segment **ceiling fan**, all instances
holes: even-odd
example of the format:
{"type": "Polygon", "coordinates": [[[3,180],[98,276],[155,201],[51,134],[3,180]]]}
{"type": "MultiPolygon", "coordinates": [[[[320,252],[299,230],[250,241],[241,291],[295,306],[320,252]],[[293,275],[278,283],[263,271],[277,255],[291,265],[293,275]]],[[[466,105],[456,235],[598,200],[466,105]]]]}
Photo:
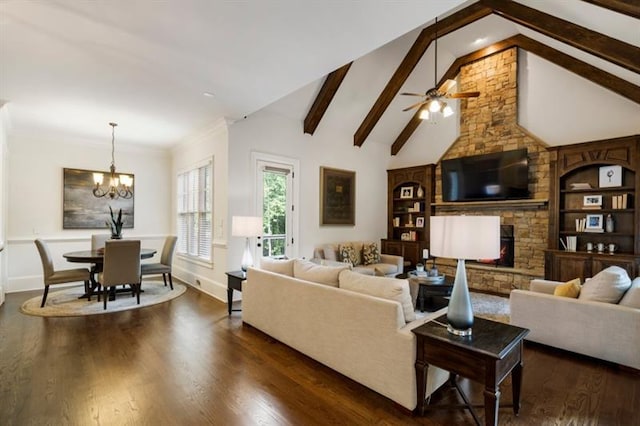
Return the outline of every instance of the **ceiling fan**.
{"type": "Polygon", "coordinates": [[[400,95],[413,96],[418,96],[424,99],[403,109],[403,112],[413,109],[420,109],[420,119],[429,119],[430,113],[441,112],[445,118],[453,114],[453,110],[443,99],[467,98],[478,97],[481,93],[477,91],[471,92],[463,92],[453,93],[449,92],[456,86],[456,80],[448,79],[441,84],[440,87],[437,87],[437,45],[438,41],[437,32],[437,16],[435,20],[436,29],[435,36],[434,87],[430,89],[424,94],[404,92],[400,95]],[[428,107],[423,108],[424,104],[428,107]]]}

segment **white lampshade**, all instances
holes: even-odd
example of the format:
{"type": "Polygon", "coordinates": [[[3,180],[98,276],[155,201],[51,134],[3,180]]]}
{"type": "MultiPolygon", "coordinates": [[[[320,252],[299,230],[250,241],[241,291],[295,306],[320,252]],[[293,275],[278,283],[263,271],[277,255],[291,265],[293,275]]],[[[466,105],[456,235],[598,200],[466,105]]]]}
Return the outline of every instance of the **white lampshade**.
{"type": "Polygon", "coordinates": [[[429,114],[429,110],[426,108],[422,108],[424,109],[421,109],[419,116],[420,119],[424,120],[428,120],[430,116],[429,114]]]}
{"type": "Polygon", "coordinates": [[[262,228],[263,226],[262,217],[246,216],[232,216],[232,236],[241,237],[254,237],[262,235],[262,228]]]}
{"type": "Polygon", "coordinates": [[[431,216],[430,221],[430,251],[432,256],[456,259],[496,259],[500,257],[500,216],[431,216]]]}

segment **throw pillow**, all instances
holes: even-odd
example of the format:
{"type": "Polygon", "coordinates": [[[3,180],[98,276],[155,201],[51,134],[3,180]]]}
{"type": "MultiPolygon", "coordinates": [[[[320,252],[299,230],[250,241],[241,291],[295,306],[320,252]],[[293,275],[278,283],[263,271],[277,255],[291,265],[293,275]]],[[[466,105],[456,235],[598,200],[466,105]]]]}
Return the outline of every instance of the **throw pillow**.
{"type": "Polygon", "coordinates": [[[617,304],[631,285],[631,281],[627,273],[623,268],[616,266],[611,266],[596,274],[595,276],[584,282],[578,299],[604,302],[617,304]]]}
{"type": "Polygon", "coordinates": [[[352,244],[348,243],[349,244],[344,244],[340,245],[340,255],[342,261],[351,263],[352,266],[356,266],[360,264],[360,255],[356,251],[352,244]]]}
{"type": "Polygon", "coordinates": [[[416,319],[414,308],[412,302],[408,281],[400,279],[371,276],[365,275],[350,271],[345,271],[340,273],[339,280],[339,287],[348,290],[381,298],[395,301],[400,303],[403,311],[404,318],[407,323],[416,319]]]}
{"type": "Polygon", "coordinates": [[[554,290],[554,296],[557,296],[573,298],[578,298],[581,288],[581,282],[580,278],[576,278],[556,287],[554,290]]]}
{"type": "Polygon", "coordinates": [[[329,266],[319,265],[309,261],[297,259],[295,259],[293,265],[293,276],[296,278],[321,284],[329,285],[334,287],[338,287],[338,276],[340,272],[349,268],[349,265],[329,266]]]}
{"type": "Polygon", "coordinates": [[[267,257],[262,257],[260,261],[260,268],[264,270],[288,276],[293,277],[293,259],[282,260],[274,259],[267,257]]]}
{"type": "Polygon", "coordinates": [[[336,247],[332,245],[328,245],[324,246],[323,251],[324,259],[332,261],[338,261],[338,257],[336,251],[336,247]]]}
{"type": "Polygon", "coordinates": [[[380,256],[377,244],[374,242],[369,243],[364,243],[363,248],[363,264],[368,265],[380,263],[380,256]]]}
{"type": "Polygon", "coordinates": [[[640,309],[640,277],[636,277],[633,281],[631,286],[626,292],[620,301],[619,305],[625,306],[637,309],[640,309]]]}

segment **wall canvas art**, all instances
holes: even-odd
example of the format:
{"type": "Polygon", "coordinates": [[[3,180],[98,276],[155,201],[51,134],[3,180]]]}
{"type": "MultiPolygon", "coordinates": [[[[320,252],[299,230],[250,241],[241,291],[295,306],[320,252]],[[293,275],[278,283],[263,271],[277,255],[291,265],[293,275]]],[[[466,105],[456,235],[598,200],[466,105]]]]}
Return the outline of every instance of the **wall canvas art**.
{"type": "Polygon", "coordinates": [[[355,225],[355,172],[352,171],[320,167],[320,225],[355,225]]]}
{"type": "MultiPolygon", "coordinates": [[[[113,200],[108,197],[96,198],[93,194],[92,190],[94,186],[93,173],[97,172],[104,173],[106,183],[110,172],[63,168],[63,229],[103,229],[108,232],[105,222],[110,220],[109,205],[116,214],[121,208],[124,223],[123,228],[134,228],[134,197],[127,199],[118,198],[113,200]]],[[[134,178],[133,174],[126,173],[134,178]]]]}

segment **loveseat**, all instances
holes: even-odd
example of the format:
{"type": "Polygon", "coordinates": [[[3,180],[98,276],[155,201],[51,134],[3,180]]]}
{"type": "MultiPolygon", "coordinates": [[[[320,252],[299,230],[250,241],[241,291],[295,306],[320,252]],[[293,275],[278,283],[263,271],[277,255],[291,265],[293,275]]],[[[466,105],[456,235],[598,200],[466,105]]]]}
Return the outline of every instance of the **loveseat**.
{"type": "MultiPolygon", "coordinates": [[[[261,262],[261,269],[249,268],[243,288],[243,321],[285,344],[394,401],[408,410],[413,410],[417,404],[415,368],[416,354],[416,339],[411,330],[427,321],[446,312],[446,308],[416,320],[407,280],[368,276],[350,271],[347,266],[331,267],[297,259],[279,261],[261,262]],[[382,296],[372,296],[376,291],[382,296]]],[[[436,367],[428,367],[426,395],[429,395],[447,381],[449,373],[436,367]]]]}
{"type": "Polygon", "coordinates": [[[318,245],[314,248],[313,259],[316,263],[322,263],[327,260],[329,265],[333,262],[346,262],[352,264],[352,270],[367,275],[381,275],[392,277],[403,273],[404,264],[404,260],[402,256],[384,254],[380,254],[377,243],[368,241],[349,241],[345,242],[318,245]],[[345,258],[344,254],[347,247],[352,247],[351,258],[345,258]]]}
{"type": "Polygon", "coordinates": [[[611,267],[604,270],[577,288],[578,297],[564,297],[557,295],[562,286],[566,288],[572,284],[538,279],[531,280],[530,290],[513,290],[510,295],[511,324],[531,330],[526,339],[536,342],[608,361],[640,370],[640,276],[629,285],[623,284],[613,291],[602,286],[602,276],[619,276],[620,282],[627,282],[622,275],[627,273],[619,267],[611,267]]]}

